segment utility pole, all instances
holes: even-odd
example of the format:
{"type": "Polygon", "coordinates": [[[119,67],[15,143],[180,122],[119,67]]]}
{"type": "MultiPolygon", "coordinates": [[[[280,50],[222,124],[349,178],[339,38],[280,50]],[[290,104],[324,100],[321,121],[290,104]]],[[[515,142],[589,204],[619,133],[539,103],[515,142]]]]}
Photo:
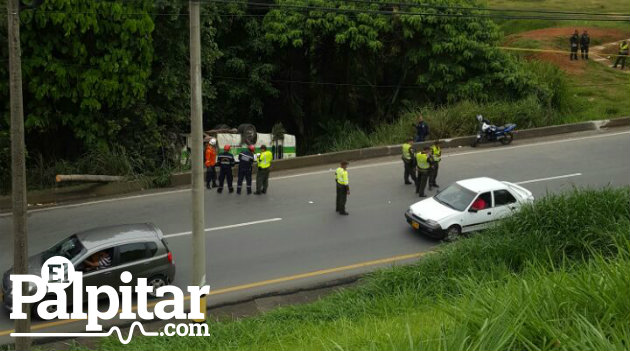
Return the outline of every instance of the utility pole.
{"type": "MultiPolygon", "coordinates": [[[[190,68],[191,90],[191,128],[192,150],[191,156],[192,172],[192,218],[193,226],[192,230],[193,270],[193,280],[192,284],[200,287],[206,285],[206,270],[204,209],[203,150],[202,93],[201,79],[201,50],[200,27],[200,5],[199,0],[189,0],[190,40],[190,68]]],[[[204,322],[206,313],[206,296],[200,298],[200,309],[204,316],[204,320],[195,320],[195,322],[204,322]]]]}
{"type": "MultiPolygon", "coordinates": [[[[11,151],[12,165],[12,197],[13,219],[13,240],[14,274],[27,274],[28,243],[27,238],[27,209],[26,186],[24,123],[22,88],[21,58],[20,35],[19,0],[8,0],[7,4],[9,64],[10,78],[11,151]]],[[[20,333],[30,333],[30,311],[26,320],[15,320],[15,332],[20,333]]],[[[19,351],[26,351],[30,349],[31,340],[27,337],[17,337],[15,341],[15,348],[19,351]]],[[[20,287],[13,288],[20,288],[24,291],[27,287],[25,283],[20,287]]]]}

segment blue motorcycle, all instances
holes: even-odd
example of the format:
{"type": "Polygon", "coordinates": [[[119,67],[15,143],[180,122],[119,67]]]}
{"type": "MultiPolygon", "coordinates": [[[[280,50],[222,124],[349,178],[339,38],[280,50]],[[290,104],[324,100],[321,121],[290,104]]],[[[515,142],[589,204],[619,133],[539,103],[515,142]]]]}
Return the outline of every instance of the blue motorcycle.
{"type": "Polygon", "coordinates": [[[516,124],[506,124],[508,125],[498,127],[493,125],[487,127],[486,131],[484,132],[479,131],[471,146],[476,147],[478,143],[489,142],[494,142],[499,141],[502,145],[507,145],[511,143],[513,139],[513,132],[516,128],[516,124]]]}

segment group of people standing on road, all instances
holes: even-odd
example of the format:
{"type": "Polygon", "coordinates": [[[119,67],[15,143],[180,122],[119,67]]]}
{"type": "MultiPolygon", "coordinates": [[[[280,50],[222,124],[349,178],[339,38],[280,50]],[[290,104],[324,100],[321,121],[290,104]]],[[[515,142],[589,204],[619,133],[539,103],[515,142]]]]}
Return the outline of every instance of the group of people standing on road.
{"type": "Polygon", "coordinates": [[[420,197],[426,197],[425,190],[428,182],[429,190],[432,190],[433,187],[438,188],[439,186],[436,181],[441,160],[441,144],[439,140],[435,140],[431,146],[425,146],[417,152],[414,149],[414,139],[410,138],[407,142],[402,145],[402,159],[404,166],[404,183],[407,184],[415,184],[416,192],[420,197]],[[410,177],[415,182],[413,183],[410,181],[410,177]]]}
{"type": "MultiPolygon", "coordinates": [[[[265,194],[267,192],[270,169],[273,156],[271,152],[267,150],[265,144],[260,147],[261,153],[256,160],[255,145],[248,145],[246,149],[241,151],[238,156],[238,161],[237,186],[236,190],[237,194],[241,194],[243,181],[246,183],[246,190],[248,195],[252,193],[252,175],[254,164],[257,161],[256,188],[255,195],[265,194]]],[[[205,180],[207,189],[216,188],[218,193],[222,193],[224,188],[226,182],[229,193],[234,193],[233,182],[233,168],[236,163],[234,155],[230,151],[232,146],[224,145],[222,153],[217,154],[217,143],[215,138],[206,141],[204,156],[204,164],[206,168],[206,175],[205,180]],[[219,169],[219,173],[217,178],[216,168],[218,164],[219,169]]]]}
{"type": "MultiPolygon", "coordinates": [[[[409,138],[402,146],[402,159],[404,166],[404,184],[415,184],[415,192],[421,197],[426,197],[425,190],[428,183],[429,191],[433,188],[440,188],[436,181],[441,160],[441,144],[440,140],[435,140],[431,146],[424,146],[418,153],[414,149],[414,142],[424,142],[429,134],[429,126],[424,120],[422,115],[420,115],[417,122],[414,126],[416,130],[416,134],[413,138],[409,138]]],[[[336,212],[342,215],[349,215],[345,207],[348,195],[350,194],[349,182],[347,169],[348,161],[342,161],[335,172],[336,194],[336,212]]]]}
{"type": "Polygon", "coordinates": [[[570,60],[578,60],[577,51],[578,53],[578,47],[581,53],[581,58],[588,61],[588,55],[590,42],[590,38],[587,31],[585,29],[580,37],[578,30],[576,29],[573,34],[570,38],[570,60]]]}

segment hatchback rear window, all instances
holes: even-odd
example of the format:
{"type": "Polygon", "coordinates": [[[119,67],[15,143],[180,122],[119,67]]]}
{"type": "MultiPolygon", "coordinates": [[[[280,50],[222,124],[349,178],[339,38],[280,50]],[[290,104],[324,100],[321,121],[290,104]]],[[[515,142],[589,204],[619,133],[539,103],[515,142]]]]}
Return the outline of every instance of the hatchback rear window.
{"type": "Polygon", "coordinates": [[[120,246],[119,251],[119,258],[120,264],[124,264],[146,258],[147,254],[147,251],[145,243],[133,243],[131,244],[127,244],[120,246]]]}

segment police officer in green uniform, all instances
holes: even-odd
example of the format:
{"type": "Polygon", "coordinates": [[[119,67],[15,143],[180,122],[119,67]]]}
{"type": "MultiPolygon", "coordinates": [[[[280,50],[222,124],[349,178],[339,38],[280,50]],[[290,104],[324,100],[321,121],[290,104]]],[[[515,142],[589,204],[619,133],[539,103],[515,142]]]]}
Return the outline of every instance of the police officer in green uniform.
{"type": "Polygon", "coordinates": [[[335,173],[336,189],[336,211],[341,215],[348,215],[348,212],[346,212],[345,208],[347,197],[350,193],[348,175],[347,167],[349,162],[345,161],[341,161],[339,169],[338,167],[335,173]]]}
{"type": "Polygon", "coordinates": [[[423,151],[416,154],[416,161],[418,170],[418,174],[416,184],[416,193],[418,193],[420,197],[426,197],[425,190],[429,176],[430,170],[430,158],[431,156],[429,147],[424,147],[423,151]]]}
{"type": "Polygon", "coordinates": [[[431,151],[430,166],[429,187],[429,191],[434,187],[440,187],[436,182],[437,174],[438,174],[439,164],[441,160],[441,149],[440,144],[441,144],[440,140],[436,140],[433,144],[430,149],[431,151]]]}
{"type": "Polygon", "coordinates": [[[259,148],[261,149],[261,153],[258,159],[258,168],[256,178],[256,190],[255,195],[265,194],[267,190],[268,186],[268,182],[271,164],[273,157],[272,152],[268,151],[266,145],[263,145],[259,148]]]}
{"type": "Polygon", "coordinates": [[[402,159],[404,166],[404,184],[413,184],[409,180],[409,176],[415,183],[416,179],[416,174],[414,166],[414,157],[413,142],[413,138],[409,138],[406,143],[402,144],[402,159]]]}
{"type": "Polygon", "coordinates": [[[621,63],[621,69],[623,70],[625,66],[626,59],[629,54],[629,45],[625,40],[620,43],[619,50],[619,55],[616,60],[614,65],[613,68],[616,68],[619,63],[621,63]]]}

